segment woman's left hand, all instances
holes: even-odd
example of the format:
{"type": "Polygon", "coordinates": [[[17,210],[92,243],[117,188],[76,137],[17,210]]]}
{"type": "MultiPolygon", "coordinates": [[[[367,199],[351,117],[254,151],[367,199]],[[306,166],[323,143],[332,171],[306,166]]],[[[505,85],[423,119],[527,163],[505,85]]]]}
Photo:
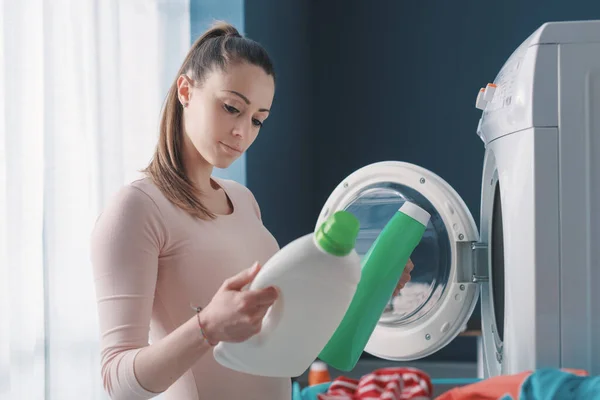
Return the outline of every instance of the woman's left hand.
{"type": "Polygon", "coordinates": [[[401,277],[398,283],[396,288],[393,293],[393,296],[396,296],[405,285],[405,284],[409,282],[411,278],[411,273],[414,268],[414,264],[412,262],[410,258],[409,259],[404,269],[401,277]]]}

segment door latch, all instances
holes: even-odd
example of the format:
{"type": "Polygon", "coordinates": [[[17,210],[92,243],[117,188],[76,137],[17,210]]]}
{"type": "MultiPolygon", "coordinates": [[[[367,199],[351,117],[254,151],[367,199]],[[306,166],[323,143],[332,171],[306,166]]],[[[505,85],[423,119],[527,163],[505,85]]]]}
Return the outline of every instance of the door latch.
{"type": "Polygon", "coordinates": [[[489,281],[488,256],[488,247],[486,243],[478,242],[471,243],[471,248],[473,253],[472,262],[473,262],[472,269],[473,273],[472,278],[472,283],[480,283],[489,281]]]}

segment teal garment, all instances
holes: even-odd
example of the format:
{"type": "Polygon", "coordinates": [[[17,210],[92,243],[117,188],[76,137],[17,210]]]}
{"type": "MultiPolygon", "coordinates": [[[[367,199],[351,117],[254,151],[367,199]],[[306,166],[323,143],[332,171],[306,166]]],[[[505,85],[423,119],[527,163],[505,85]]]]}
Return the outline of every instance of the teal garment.
{"type": "MultiPolygon", "coordinates": [[[[522,384],[519,395],[519,400],[545,400],[562,399],[566,400],[573,399],[600,400],[600,376],[579,376],[568,372],[555,369],[540,369],[529,376],[522,384]]],[[[517,400],[508,395],[501,398],[501,400],[517,400]]]]}
{"type": "Polygon", "coordinates": [[[298,382],[294,382],[293,387],[293,391],[292,400],[318,400],[318,394],[326,393],[328,389],[331,384],[331,382],[324,383],[312,386],[306,387],[304,389],[300,389],[300,386],[298,382]]]}
{"type": "Polygon", "coordinates": [[[295,380],[292,384],[292,400],[302,400],[301,389],[300,384],[296,381],[295,380]]]}

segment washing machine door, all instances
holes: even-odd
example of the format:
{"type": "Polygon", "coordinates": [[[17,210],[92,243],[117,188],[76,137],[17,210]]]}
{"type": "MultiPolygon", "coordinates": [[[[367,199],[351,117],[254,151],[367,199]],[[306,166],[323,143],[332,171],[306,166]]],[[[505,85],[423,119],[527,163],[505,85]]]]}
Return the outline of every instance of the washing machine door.
{"type": "Polygon", "coordinates": [[[363,257],[386,224],[405,201],[415,202],[431,214],[431,219],[422,240],[410,257],[415,266],[411,280],[397,296],[391,299],[383,313],[365,349],[368,353],[383,359],[402,361],[414,360],[430,355],[445,346],[459,334],[472,314],[478,298],[479,285],[474,282],[476,251],[478,236],[476,224],[465,203],[449,184],[432,172],[412,164],[401,162],[379,162],[359,169],[342,181],[331,194],[320,213],[316,227],[320,226],[330,214],[339,210],[346,210],[354,214],[361,222],[355,250],[363,257]]]}

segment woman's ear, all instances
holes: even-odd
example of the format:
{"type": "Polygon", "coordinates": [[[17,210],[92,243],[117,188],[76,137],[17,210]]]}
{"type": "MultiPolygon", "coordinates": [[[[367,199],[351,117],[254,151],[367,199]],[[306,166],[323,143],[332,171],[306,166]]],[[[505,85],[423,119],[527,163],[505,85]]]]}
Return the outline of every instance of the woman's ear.
{"type": "Polygon", "coordinates": [[[177,82],[178,98],[183,107],[187,107],[191,99],[192,89],[192,84],[190,79],[184,74],[183,74],[178,77],[177,82]]]}

